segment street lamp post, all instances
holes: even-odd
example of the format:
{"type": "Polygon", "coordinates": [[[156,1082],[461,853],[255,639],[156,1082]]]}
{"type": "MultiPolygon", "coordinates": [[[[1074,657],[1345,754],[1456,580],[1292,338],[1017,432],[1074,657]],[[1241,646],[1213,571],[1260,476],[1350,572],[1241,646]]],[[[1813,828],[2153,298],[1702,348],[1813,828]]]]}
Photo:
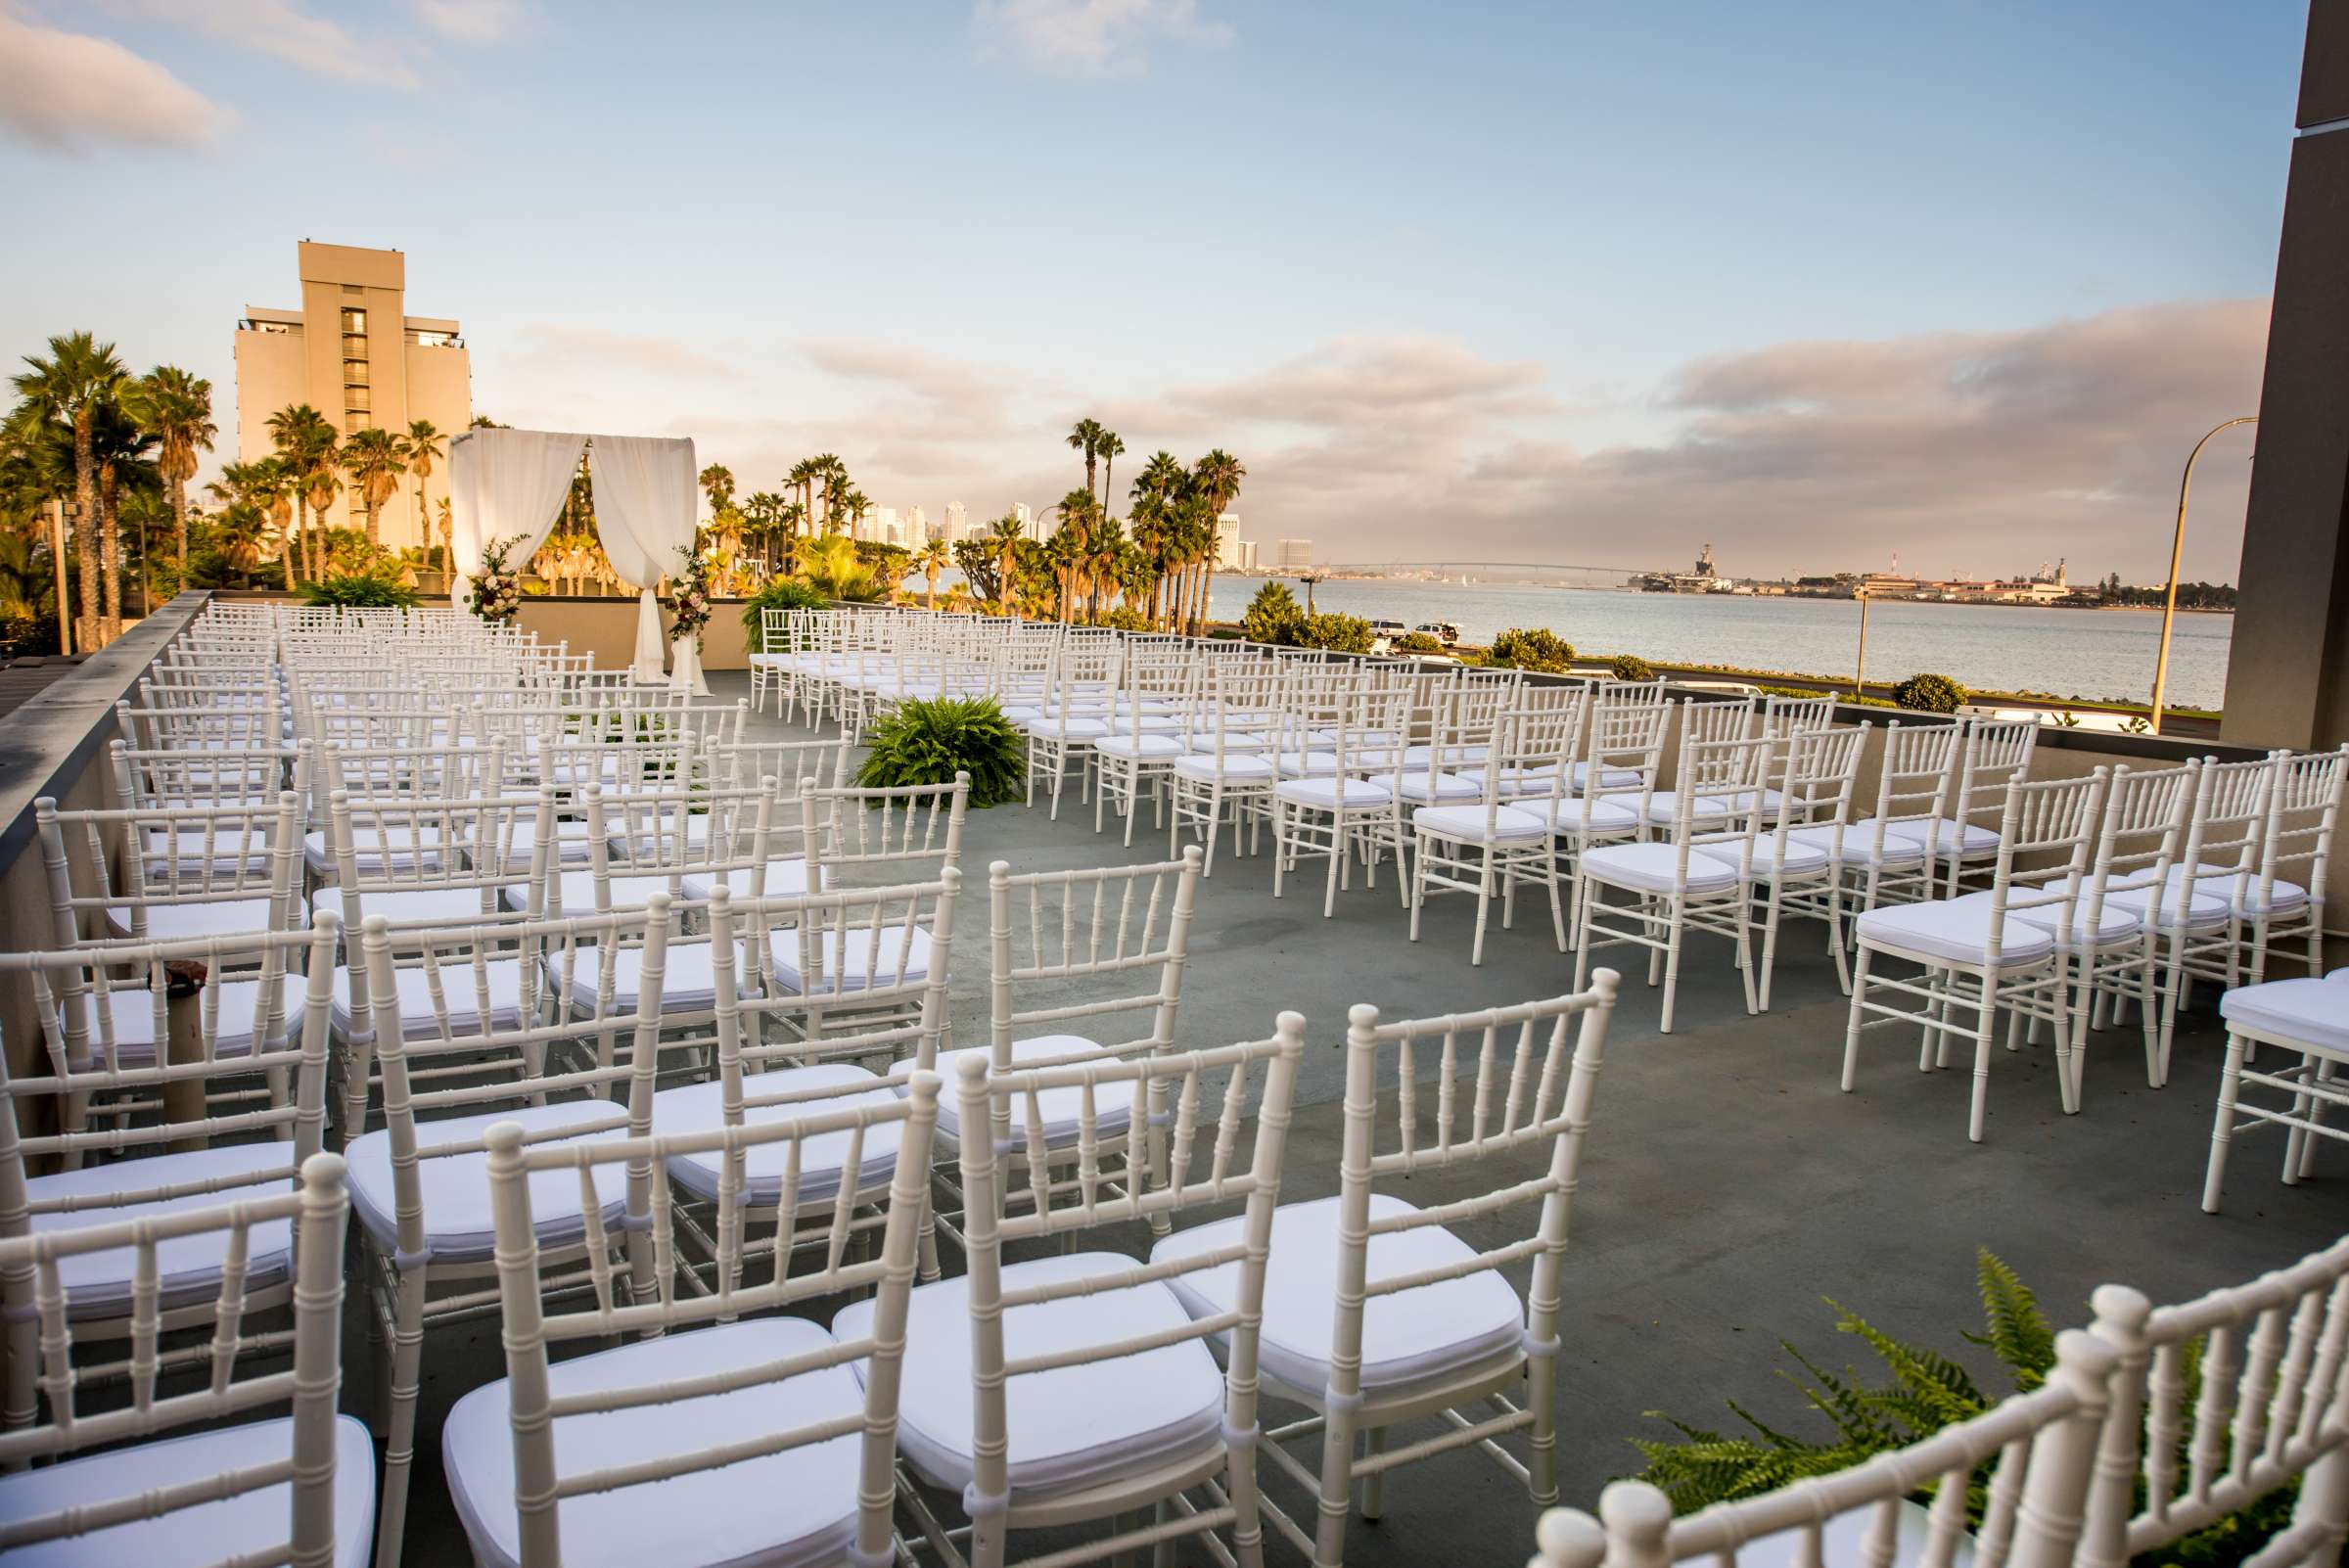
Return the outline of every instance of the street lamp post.
{"type": "Polygon", "coordinates": [[[1855,595],[1859,602],[1861,612],[1858,655],[1855,673],[1854,696],[1856,700],[1865,695],[1865,669],[1869,595],[1864,590],[1858,590],[1855,595]]]}
{"type": "Polygon", "coordinates": [[[2170,653],[2191,476],[2201,451],[2214,437],[2234,427],[2257,423],[2257,416],[2241,416],[2222,423],[2204,435],[2191,451],[2183,471],[2155,674],[2150,704],[2149,733],[2160,734],[2166,691],[2168,659],[2170,653]]]}

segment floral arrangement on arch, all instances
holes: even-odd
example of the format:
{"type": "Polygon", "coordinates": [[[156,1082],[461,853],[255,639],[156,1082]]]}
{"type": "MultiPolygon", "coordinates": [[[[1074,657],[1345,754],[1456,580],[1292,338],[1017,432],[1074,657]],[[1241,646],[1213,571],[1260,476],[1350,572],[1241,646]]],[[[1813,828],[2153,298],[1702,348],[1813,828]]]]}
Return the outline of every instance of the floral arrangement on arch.
{"type": "Polygon", "coordinates": [[[682,571],[670,577],[671,592],[667,605],[672,618],[670,640],[676,643],[691,638],[698,639],[703,628],[711,619],[713,592],[708,562],[691,548],[681,548],[678,553],[684,564],[682,571]]]}
{"type": "Polygon", "coordinates": [[[522,598],[519,576],[511,570],[508,558],[510,550],[520,542],[520,536],[490,541],[484,549],[482,570],[468,578],[470,590],[468,606],[477,617],[492,625],[503,626],[512,624],[518,617],[522,598]]]}

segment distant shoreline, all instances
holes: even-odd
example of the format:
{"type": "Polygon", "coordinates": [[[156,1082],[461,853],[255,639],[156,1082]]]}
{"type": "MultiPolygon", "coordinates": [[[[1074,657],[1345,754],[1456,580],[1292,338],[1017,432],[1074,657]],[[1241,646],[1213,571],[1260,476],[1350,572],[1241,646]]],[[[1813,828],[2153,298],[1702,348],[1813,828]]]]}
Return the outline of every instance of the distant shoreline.
{"type": "MultiPolygon", "coordinates": [[[[1636,596],[1641,598],[1768,602],[1857,603],[1856,596],[1804,593],[1646,593],[1641,590],[1576,584],[1499,581],[1487,579],[1459,582],[1422,578],[1356,576],[1332,575],[1317,579],[1324,584],[1371,585],[1453,589],[1491,589],[1504,591],[1548,591],[1636,596]]],[[[1900,605],[1946,609],[1977,609],[2057,610],[2104,613],[2161,613],[2164,607],[2155,605],[2054,604],[1995,600],[1952,600],[1901,597],[1870,597],[1872,606],[1900,605]]],[[[1298,575],[1218,571],[1216,576],[1254,581],[1294,581],[1298,575]]],[[[2190,607],[2180,605],[2176,614],[2232,616],[2237,612],[2230,608],[2190,607]]]]}

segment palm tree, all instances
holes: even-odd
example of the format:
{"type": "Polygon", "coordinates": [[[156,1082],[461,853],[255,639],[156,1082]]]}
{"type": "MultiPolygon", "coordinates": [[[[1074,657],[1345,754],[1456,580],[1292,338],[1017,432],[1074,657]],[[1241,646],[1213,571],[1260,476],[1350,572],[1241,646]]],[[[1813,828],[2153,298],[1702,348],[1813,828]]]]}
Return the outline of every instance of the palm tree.
{"type": "Polygon", "coordinates": [[[170,500],[161,487],[139,486],[128,488],[122,496],[118,508],[119,519],[129,530],[138,552],[141,589],[140,600],[142,616],[152,614],[154,607],[153,582],[151,569],[151,544],[154,537],[173,521],[174,514],[170,500]]]}
{"type": "Polygon", "coordinates": [[[87,331],[50,338],[47,357],[25,355],[28,371],[13,378],[16,391],[39,409],[41,416],[70,426],[73,436],[75,517],[77,523],[81,611],[78,643],[90,651],[99,646],[98,562],[94,531],[98,515],[96,462],[93,447],[94,421],[100,407],[112,401],[125,373],[111,344],[99,345],[87,331]]]}
{"type": "MultiPolygon", "coordinates": [[[[1203,505],[1208,535],[1206,559],[1212,564],[1216,522],[1236,497],[1246,471],[1237,459],[1217,447],[1197,461],[1192,474],[1193,490],[1203,505]]],[[[1195,636],[1204,620],[1208,599],[1208,582],[1212,576],[1212,570],[1201,573],[1202,580],[1191,624],[1195,636]]]]}
{"type": "Polygon", "coordinates": [[[164,484],[168,486],[175,525],[178,564],[183,576],[186,570],[189,539],[186,485],[199,469],[198,451],[210,449],[218,432],[212,418],[210,383],[177,366],[159,366],[129,387],[129,404],[134,418],[159,443],[158,468],[164,484]]]}
{"type": "Polygon", "coordinates": [[[723,465],[712,464],[703,469],[699,476],[700,485],[707,495],[714,515],[723,512],[731,503],[736,484],[730,470],[723,465]]]}
{"type": "Polygon", "coordinates": [[[1079,420],[1072,428],[1066,439],[1068,446],[1082,453],[1084,463],[1087,494],[1093,493],[1100,438],[1105,429],[1096,421],[1087,417],[1079,420]]]}
{"type": "Polygon", "coordinates": [[[229,504],[214,523],[214,534],[224,566],[241,574],[247,586],[251,585],[253,573],[266,557],[268,540],[274,527],[262,509],[249,501],[240,499],[229,504]]]}
{"type": "Polygon", "coordinates": [[[1097,502],[1090,489],[1069,491],[1057,505],[1062,522],[1052,537],[1056,559],[1065,563],[1059,619],[1073,620],[1076,611],[1075,590],[1079,575],[1085,571],[1090,557],[1091,539],[1100,519],[1097,502]]]}
{"type": "Polygon", "coordinates": [[[926,584],[925,608],[934,611],[937,606],[937,591],[940,576],[949,561],[948,546],[942,540],[932,539],[916,551],[914,559],[924,574],[926,584]]]}
{"type": "MultiPolygon", "coordinates": [[[[860,528],[864,517],[872,504],[862,490],[852,487],[846,487],[840,498],[840,505],[847,514],[850,522],[850,531],[852,536],[860,528]]],[[[846,474],[843,468],[842,477],[845,484],[846,474]]]]}
{"type": "Polygon", "coordinates": [[[50,526],[50,550],[56,613],[60,625],[60,652],[69,652],[72,623],[64,516],[65,497],[73,489],[74,441],[71,427],[49,417],[38,403],[26,398],[9,415],[0,435],[6,455],[0,461],[0,500],[25,516],[47,510],[50,526]]]}
{"type": "Polygon", "coordinates": [[[409,472],[414,480],[416,503],[415,515],[419,543],[429,550],[432,544],[432,530],[425,499],[425,483],[445,450],[443,434],[429,420],[419,418],[410,421],[405,443],[405,456],[409,472]]]}
{"type": "Polygon", "coordinates": [[[1105,516],[1110,514],[1113,504],[1114,491],[1112,487],[1115,457],[1124,453],[1126,449],[1121,438],[1114,432],[1104,429],[1099,432],[1096,441],[1096,450],[1103,463],[1102,484],[1100,498],[1105,516]]]}
{"type": "MultiPolygon", "coordinates": [[[[315,578],[324,576],[325,516],[341,486],[335,475],[339,441],[333,426],[317,409],[307,403],[284,407],[268,417],[267,424],[279,459],[289,472],[289,493],[295,501],[297,553],[289,556],[290,566],[298,565],[301,575],[315,578]],[[304,504],[315,512],[316,541],[313,549],[312,529],[302,514],[304,504]]],[[[289,587],[296,585],[294,574],[289,570],[289,587]]]]}
{"type": "Polygon", "coordinates": [[[397,478],[406,471],[404,440],[386,428],[371,426],[353,432],[342,444],[339,463],[365,512],[367,537],[370,544],[381,545],[380,513],[383,504],[397,491],[397,478]]]}
{"type": "MultiPolygon", "coordinates": [[[[100,405],[93,423],[93,451],[98,464],[99,548],[104,603],[101,646],[119,637],[123,622],[119,506],[122,495],[142,484],[158,484],[150,455],[155,439],[138,426],[118,399],[100,405]]],[[[127,377],[118,386],[128,386],[127,377]]]]}
{"type": "Polygon", "coordinates": [[[1010,614],[1014,603],[1019,550],[1024,537],[1022,527],[1015,516],[1006,515],[990,526],[986,538],[993,545],[999,561],[998,591],[998,604],[1003,613],[1010,614]]]}

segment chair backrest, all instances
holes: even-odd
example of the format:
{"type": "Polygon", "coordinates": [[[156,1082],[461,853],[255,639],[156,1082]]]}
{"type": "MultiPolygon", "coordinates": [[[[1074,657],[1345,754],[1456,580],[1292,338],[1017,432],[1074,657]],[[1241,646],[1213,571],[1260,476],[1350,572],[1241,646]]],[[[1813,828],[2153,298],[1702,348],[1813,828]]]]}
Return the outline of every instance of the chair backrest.
{"type": "Polygon", "coordinates": [[[1953,782],[1953,767],[1965,733],[1961,723],[1906,724],[1896,719],[1886,721],[1874,815],[1879,822],[1922,822],[1927,855],[1926,882],[1932,881],[1931,863],[1937,853],[1940,824],[1947,818],[1953,782]]]}
{"type": "MultiPolygon", "coordinates": [[[[1706,704],[1683,698],[1674,783],[1671,840],[1679,848],[1677,885],[1683,887],[1691,847],[1698,839],[1749,835],[1764,816],[1764,793],[1780,744],[1755,732],[1753,706],[1749,703],[1706,704]]],[[[1642,819],[1653,797],[1653,789],[1643,792],[1642,819]]]]}
{"type": "Polygon", "coordinates": [[[2330,846],[2340,807],[2345,762],[2349,762],[2349,742],[2335,750],[2279,757],[2273,779],[2268,816],[2262,836],[2256,875],[2245,879],[2240,891],[2249,896],[2240,900],[2249,908],[2274,909],[2274,885],[2280,880],[2296,883],[2309,894],[2314,926],[2321,928],[2330,846]]]}
{"type": "MultiPolygon", "coordinates": [[[[1005,860],[990,865],[990,1059],[997,1073],[1013,1068],[1012,1046],[1021,1038],[1091,1028],[1091,1020],[1128,1018],[1119,1035],[1132,1031],[1132,1015],[1148,1014],[1147,1026],[1128,1038],[1097,1039],[1071,1059],[1156,1053],[1173,1048],[1203,853],[1193,845],[1176,861],[1015,875],[1005,860]],[[1021,1003],[1032,992],[1044,992],[1047,1001],[1021,1003]]],[[[1042,1059],[1024,1059],[1020,1066],[1046,1065],[1042,1059]]]]}
{"type": "Polygon", "coordinates": [[[1330,1395],[1342,1401],[1359,1394],[1364,1313],[1369,1301],[1433,1283],[1533,1263],[1523,1352],[1554,1373],[1564,1259],[1585,1136],[1590,1120],[1619,976],[1602,967],[1583,992],[1466,1014],[1380,1024],[1376,1007],[1359,1004],[1350,1010],[1340,1181],[1339,1263],[1333,1312],[1330,1395]],[[1407,1273],[1369,1277],[1369,1255],[1375,1237],[1491,1218],[1533,1201],[1541,1206],[1533,1223],[1516,1237],[1454,1262],[1407,1273]],[[1416,1174],[1489,1161],[1497,1165],[1490,1189],[1445,1204],[1372,1211],[1381,1180],[1401,1181],[1416,1174]],[[1425,1117],[1429,1087],[1420,1077],[1433,1067],[1434,1115],[1425,1117]],[[1545,1155],[1541,1176],[1527,1177],[1525,1160],[1545,1155]],[[1383,1094],[1392,1094],[1392,1117],[1381,1111],[1383,1094]]]}
{"type": "Polygon", "coordinates": [[[959,1125],[966,1129],[1010,1123],[1014,1130],[1000,1181],[996,1145],[974,1136],[959,1139],[972,1350],[974,1499],[1009,1502],[1007,1385],[1021,1375],[1118,1359],[1193,1340],[1223,1339],[1227,1371],[1224,1430],[1233,1464],[1252,1463],[1257,1425],[1257,1357],[1266,1266],[1305,1027],[1301,1014],[1283,1012],[1271,1038],[1217,1048],[991,1074],[976,1052],[956,1060],[959,1125]],[[1149,1266],[1143,1277],[1168,1279],[1238,1263],[1234,1309],[1135,1337],[1007,1357],[1003,1329],[1005,1309],[1084,1297],[1102,1284],[1097,1274],[1036,1279],[1006,1293],[1001,1274],[1005,1247],[1125,1222],[1167,1222],[1183,1208],[1238,1201],[1245,1204],[1242,1240],[1149,1266]],[[1169,1152],[1162,1181],[1147,1185],[1102,1168],[1100,1099],[1105,1092],[1130,1107],[1130,1127],[1142,1127],[1152,1105],[1173,1105],[1165,1134],[1169,1152]],[[1073,1090],[1080,1101],[1073,1177],[1058,1176],[1043,1103],[1073,1090]],[[1212,1119],[1203,1117],[1203,1101],[1212,1094],[1220,1104],[1212,1119]],[[1251,1107],[1251,1083],[1262,1068],[1262,1089],[1251,1107]],[[1213,1130],[1202,1162],[1201,1134],[1213,1130]]]}
{"type": "MultiPolygon", "coordinates": [[[[1965,720],[1957,780],[1947,817],[1961,835],[1966,827],[1996,820],[2004,808],[2008,791],[2028,779],[2040,727],[2036,720],[1997,720],[1972,716],[1965,720]]],[[[1962,853],[1950,855],[1947,886],[1954,895],[1970,869],[1978,873],[1978,863],[1970,868],[1962,853]]]]}
{"type": "Polygon", "coordinates": [[[2027,908],[2050,908],[2058,948],[2067,947],[2087,912],[2080,901],[2088,880],[2111,770],[2099,764],[2089,776],[2011,784],[2005,789],[1990,893],[1991,907],[1987,930],[1988,954],[1994,967],[2001,952],[2006,915],[2027,908]]]}
{"type": "Polygon", "coordinates": [[[174,747],[156,751],[136,751],[118,739],[109,747],[115,784],[115,804],[122,808],[249,807],[273,805],[281,791],[289,787],[306,804],[311,756],[293,747],[201,750],[174,747]]]}
{"type": "Polygon", "coordinates": [[[1948,1568],[1963,1542],[1976,1467],[1996,1459],[1972,1560],[1982,1568],[2067,1568],[2072,1562],[2117,1354],[2084,1330],[2065,1330],[2055,1340],[2055,1366],[2042,1386],[1901,1450],[1883,1453],[1852,1468],[1800,1481],[1755,1498],[1719,1503],[1676,1520],[1669,1497],[1650,1484],[1615,1481],[1599,1497],[1597,1520],[1572,1508],[1551,1510],[1538,1527],[1539,1551],[1528,1568],[1658,1568],[1705,1557],[1721,1568],[1735,1568],[1749,1544],[1758,1562],[1819,1565],[1851,1561],[1883,1568],[1897,1560],[1948,1568]],[[1901,1539],[1907,1496],[1928,1487],[1935,1493],[1919,1545],[1901,1539]]]}
{"type": "Polygon", "coordinates": [[[776,780],[782,801],[796,802],[803,780],[812,780],[819,789],[836,788],[848,783],[851,744],[846,736],[810,741],[710,741],[706,747],[704,775],[713,787],[747,787],[768,777],[776,780]]]}
{"type": "MultiPolygon", "coordinates": [[[[2085,908],[2085,929],[2095,932],[2107,892],[2136,881],[2156,888],[2164,888],[2183,849],[2201,763],[2193,760],[2179,767],[2141,772],[2116,764],[2110,776],[2094,854],[2085,908]]],[[[2148,920],[2145,930],[2150,937],[2156,926],[2148,920]]]]}
{"type": "Polygon", "coordinates": [[[885,1562],[892,1548],[898,1390],[937,1104],[937,1076],[914,1074],[903,1096],[864,1097],[833,1110],[814,1100],[796,1118],[664,1136],[545,1146],[513,1121],[494,1124],[486,1135],[515,1453],[515,1495],[523,1568],[558,1568],[564,1559],[559,1524],[561,1500],[709,1470],[850,1437],[859,1437],[854,1562],[885,1562]],[[828,1296],[870,1290],[876,1299],[869,1332],[788,1356],[631,1385],[583,1387],[558,1396],[550,1388],[549,1346],[716,1324],[828,1296]],[[760,1402],[772,1418],[752,1431],[726,1426],[704,1448],[638,1463],[558,1474],[555,1426],[559,1421],[778,1385],[786,1379],[830,1375],[848,1387],[852,1365],[864,1386],[855,1416],[796,1420],[785,1398],[760,1402]],[[848,1139],[847,1170],[858,1169],[863,1143],[892,1128],[898,1140],[878,1254],[850,1258],[860,1206],[854,1182],[841,1182],[812,1230],[795,1214],[774,1230],[763,1281],[744,1285],[743,1167],[750,1150],[780,1151],[789,1170],[799,1169],[799,1151],[821,1140],[848,1139]],[[531,1206],[531,1177],[571,1172],[582,1185],[592,1305],[549,1314],[531,1206]],[[715,1281],[706,1292],[681,1294],[668,1176],[671,1160],[694,1155],[723,1155],[714,1228],[719,1254],[715,1281]],[[617,1278],[596,1177],[599,1169],[643,1170],[649,1189],[650,1295],[640,1276],[617,1278]],[[793,1270],[795,1257],[810,1250],[819,1265],[793,1270]]]}
{"type": "Polygon", "coordinates": [[[165,809],[146,808],[61,811],[47,796],[35,801],[34,815],[50,890],[54,940],[65,946],[86,942],[146,941],[155,911],[206,905],[266,905],[223,925],[227,930],[280,930],[292,923],[302,845],[298,797],[286,790],[269,806],[165,809]]]}
{"type": "Polygon", "coordinates": [[[962,832],[967,814],[971,776],[958,769],[952,783],[818,789],[810,778],[802,782],[799,798],[799,818],[810,865],[845,884],[862,876],[879,876],[894,882],[931,878],[944,869],[958,869],[962,832]]]}
{"type": "MultiPolygon", "coordinates": [[[[2156,1308],[2138,1290],[2120,1285],[2101,1286],[2093,1294],[2094,1333],[2119,1353],[2077,1568],[2121,1568],[2258,1500],[2323,1460],[2337,1470],[2349,1464],[2349,1236],[2285,1268],[2179,1305],[2156,1308]]],[[[2306,1486],[2289,1539],[2272,1539],[2257,1561],[2308,1562],[2307,1525],[2331,1510],[2328,1560],[2338,1552],[2349,1500],[2336,1474],[2326,1487],[2306,1486]]]]}
{"type": "Polygon", "coordinates": [[[1827,729],[1833,722],[1835,706],[1838,700],[1832,693],[1817,696],[1798,697],[1783,695],[1768,696],[1763,705],[1761,718],[1762,732],[1772,738],[1782,739],[1799,734],[1827,729]]]}
{"type": "Polygon", "coordinates": [[[1865,729],[1830,727],[1793,730],[1780,737],[1761,736],[1771,750],[1765,760],[1766,778],[1774,778],[1778,795],[1774,806],[1765,798],[1750,816],[1745,834],[1747,848],[1741,854],[1740,871],[1751,871],[1753,846],[1766,836],[1774,846],[1770,865],[1788,866],[1789,839],[1793,830],[1806,824],[1831,828],[1836,834],[1830,859],[1839,859],[1843,828],[1848,821],[1865,729]]]}
{"type": "Polygon", "coordinates": [[[103,1499],[76,1499],[50,1511],[0,1523],[0,1555],[279,1486],[290,1486],[286,1544],[239,1560],[312,1564],[337,1560],[337,1539],[362,1529],[360,1520],[336,1520],[336,1404],[341,1375],[344,1237],[348,1204],[342,1157],[318,1152],[302,1163],[298,1189],[224,1205],[177,1209],[129,1221],[0,1238],[0,1280],[8,1281],[11,1315],[23,1309],[32,1333],[11,1337],[38,1359],[17,1369],[25,1385],[46,1396],[48,1419],[29,1407],[0,1430],[0,1468],[15,1470],[96,1447],[277,1406],[292,1407],[286,1453],[175,1485],[150,1487],[103,1499]],[[238,1376],[240,1340],[249,1339],[243,1268],[224,1266],[212,1315],[207,1379],[188,1392],[164,1393],[159,1385],[168,1360],[154,1353],[163,1322],[158,1279],[160,1250],[197,1237],[225,1236],[213,1245],[229,1261],[248,1258],[254,1230],[283,1223],[295,1227],[293,1364],[277,1371],[238,1376]],[[143,1353],[131,1362],[131,1400],[85,1412],[78,1407],[73,1315],[64,1275],[74,1259],[126,1250],[133,1254],[133,1277],[151,1284],[133,1293],[128,1333],[143,1353]]]}

